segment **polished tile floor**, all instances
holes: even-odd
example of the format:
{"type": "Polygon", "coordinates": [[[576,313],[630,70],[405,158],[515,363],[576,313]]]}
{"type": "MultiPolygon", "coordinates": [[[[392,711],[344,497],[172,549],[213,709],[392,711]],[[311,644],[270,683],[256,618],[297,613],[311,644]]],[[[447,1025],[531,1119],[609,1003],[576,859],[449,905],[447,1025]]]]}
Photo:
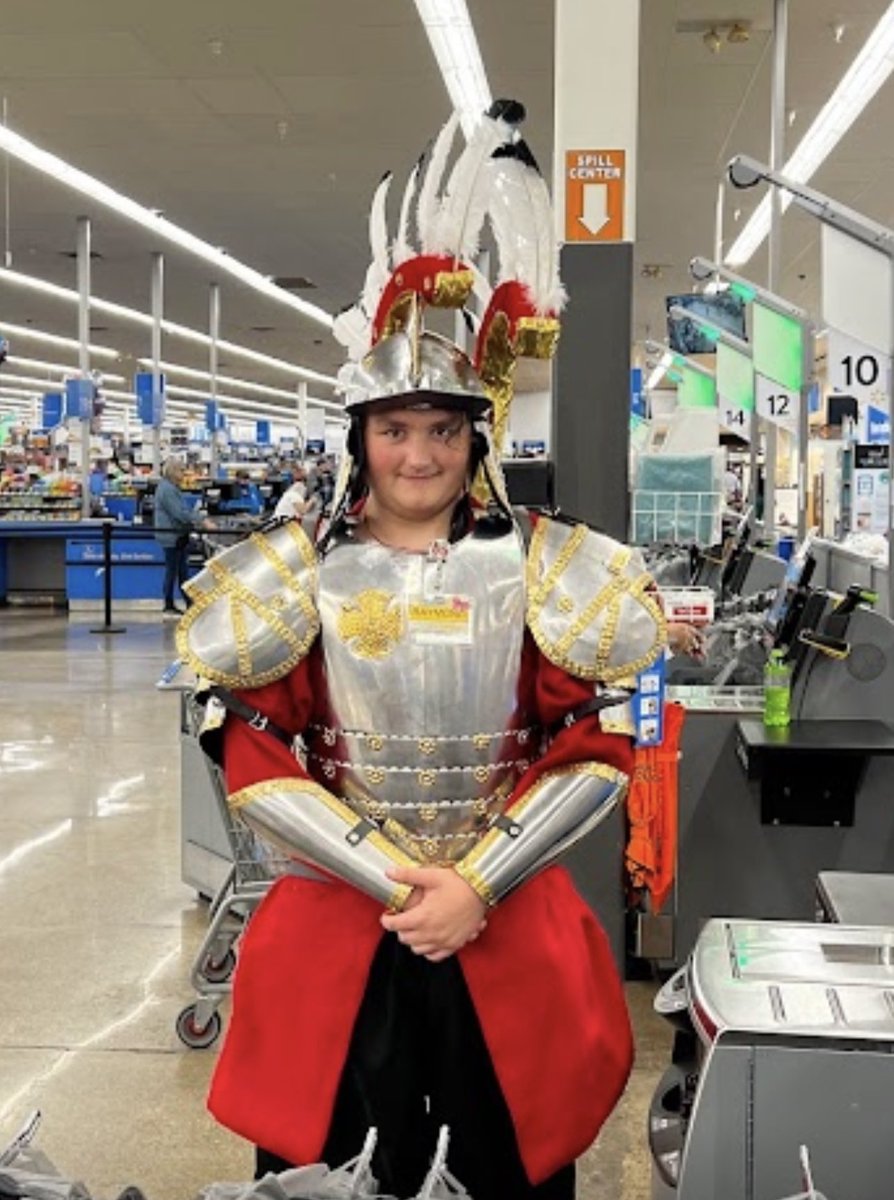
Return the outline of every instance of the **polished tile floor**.
{"type": "MultiPolygon", "coordinates": [[[[150,1200],[187,1200],[212,1179],[248,1179],[252,1160],[248,1146],[215,1124],[203,1107],[214,1051],[186,1051],[174,1033],[174,1017],[190,996],[188,969],[207,922],[207,908],[179,878],[179,704],[177,694],[155,690],[155,683],[174,655],[172,628],[155,617],[125,617],[126,633],[109,637],[89,632],[92,622],[27,610],[0,610],[0,1146],[34,1107],[44,1112],[38,1143],[63,1173],[82,1179],[95,1197],[112,1200],[126,1184],[138,1184],[150,1200]]],[[[628,989],[637,1032],[638,1060],[628,1091],[596,1146],[581,1162],[578,1200],[648,1200],[650,1189],[644,1115],[656,1078],[667,1061],[669,1037],[650,1009],[651,986],[631,983],[628,989]]]]}

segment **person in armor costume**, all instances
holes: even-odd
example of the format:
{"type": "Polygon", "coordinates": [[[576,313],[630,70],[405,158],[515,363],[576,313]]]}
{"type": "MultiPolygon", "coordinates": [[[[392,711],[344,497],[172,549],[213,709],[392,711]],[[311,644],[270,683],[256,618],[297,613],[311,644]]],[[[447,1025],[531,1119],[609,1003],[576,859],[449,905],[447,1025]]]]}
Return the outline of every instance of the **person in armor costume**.
{"type": "Polygon", "coordinates": [[[632,768],[632,742],[624,704],[637,671],[655,658],[665,641],[665,625],[639,554],[584,526],[510,508],[494,454],[517,356],[552,353],[561,299],[554,252],[543,256],[543,221],[552,222],[545,187],[518,132],[520,105],[495,105],[457,159],[443,193],[441,181],[456,121],[449,122],[407,184],[396,243],[383,233],[385,178],[370,214],[373,258],[361,302],[335,323],[353,356],[344,378],[350,426],[330,523],[310,536],[298,521],[286,522],[225,551],[189,584],[193,605],[177,629],[180,653],[209,684],[205,745],[224,761],[231,805],[257,834],[287,853],[294,866],[271,887],[241,942],[232,1018],[208,1097],[213,1115],[258,1146],[259,1171],[324,1160],[334,1165],[357,1154],[369,1126],[379,1129],[375,1166],[382,1190],[401,1198],[415,1194],[428,1167],[440,1124],[450,1126],[450,1168],[475,1200],[571,1200],[575,1158],[590,1144],[624,1088],[632,1059],[632,1039],[621,986],[605,934],[556,859],[619,803],[632,768]],[[483,309],[474,360],[421,323],[427,307],[463,307],[474,287],[483,309]],[[469,265],[485,218],[495,227],[502,277],[492,292],[469,265]],[[418,184],[419,253],[409,245],[406,218],[418,184]],[[536,268],[512,253],[538,239],[536,268]]]}

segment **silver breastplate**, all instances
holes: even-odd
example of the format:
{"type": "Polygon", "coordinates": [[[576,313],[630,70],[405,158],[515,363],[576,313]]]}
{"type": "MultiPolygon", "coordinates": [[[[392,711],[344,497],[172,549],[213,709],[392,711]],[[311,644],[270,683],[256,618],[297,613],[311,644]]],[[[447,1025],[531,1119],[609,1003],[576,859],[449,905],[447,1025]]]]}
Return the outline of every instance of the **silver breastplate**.
{"type": "Polygon", "coordinates": [[[314,774],[362,815],[379,823],[388,821],[392,837],[420,861],[453,861],[463,856],[483,835],[492,817],[502,811],[512,789],[536,750],[537,735],[518,708],[518,686],[525,624],[524,551],[520,535],[514,530],[496,539],[471,535],[454,545],[439,544],[430,555],[398,552],[373,542],[346,541],[335,546],[320,566],[319,605],[331,717],[308,732],[308,763],[314,774]]]}

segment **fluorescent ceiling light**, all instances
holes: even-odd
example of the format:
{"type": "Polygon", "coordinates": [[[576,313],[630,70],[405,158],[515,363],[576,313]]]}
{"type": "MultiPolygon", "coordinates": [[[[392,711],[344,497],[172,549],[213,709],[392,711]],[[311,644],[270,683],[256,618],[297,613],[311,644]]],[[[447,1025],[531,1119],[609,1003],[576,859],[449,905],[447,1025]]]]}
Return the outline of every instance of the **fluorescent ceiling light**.
{"type": "Polygon", "coordinates": [[[266,276],[171,222],[157,212],[147,208],[29,141],[5,126],[0,126],[0,149],[37,170],[142,226],[166,241],[176,245],[269,298],[285,305],[328,328],[332,328],[333,318],[329,313],[281,288],[266,276]]]}
{"type": "MultiPolygon", "coordinates": [[[[13,335],[17,337],[44,342],[49,345],[78,351],[81,345],[76,339],[59,336],[27,326],[20,326],[0,319],[0,336],[13,335]]],[[[92,356],[97,357],[118,360],[121,356],[118,351],[106,347],[90,344],[89,349],[92,356]]]]}
{"type": "MultiPolygon", "coordinates": [[[[0,383],[8,380],[16,384],[26,384],[47,390],[55,388],[60,388],[64,385],[62,380],[52,380],[18,374],[7,371],[4,366],[0,371],[0,383]]],[[[79,373],[75,367],[69,370],[70,376],[75,376],[79,373]]],[[[115,376],[116,381],[125,382],[121,376],[115,376]]]]}
{"type": "MultiPolygon", "coordinates": [[[[325,375],[289,362],[219,338],[216,346],[228,353],[246,358],[262,365],[285,371],[308,381],[323,383],[331,387],[338,383],[334,377],[325,375]]],[[[80,304],[79,292],[9,268],[0,268],[0,281],[40,292],[69,303],[80,304]]],[[[90,308],[119,317],[151,329],[154,322],[152,315],[94,296],[90,296],[90,308]]],[[[209,334],[163,319],[161,325],[163,332],[209,347],[212,341],[209,334]]]]}
{"type": "MultiPolygon", "coordinates": [[[[264,395],[286,399],[295,403],[298,399],[298,392],[269,386],[245,379],[218,374],[217,382],[224,385],[264,395]]],[[[159,367],[166,375],[179,375],[205,382],[211,379],[210,372],[162,361],[159,367]]],[[[148,367],[152,367],[152,359],[140,358],[137,362],[148,367]]],[[[308,402],[318,404],[325,403],[317,399],[308,397],[308,402]]],[[[339,409],[344,406],[336,405],[339,409]]]]}
{"type": "MultiPolygon", "coordinates": [[[[64,364],[14,355],[8,355],[5,361],[7,365],[11,365],[15,367],[36,368],[57,374],[70,375],[79,373],[79,367],[75,365],[64,364]]],[[[101,372],[103,380],[109,382],[126,382],[125,377],[115,374],[107,373],[101,372]]]]}
{"type": "Polygon", "coordinates": [[[491,104],[491,94],[479,48],[465,0],[414,0],[453,106],[459,113],[466,138],[491,104]]]}
{"type": "Polygon", "coordinates": [[[667,370],[673,364],[673,355],[670,351],[666,351],[658,364],[654,369],[645,385],[645,389],[649,391],[653,390],[658,384],[664,376],[667,370]]]}
{"type": "MultiPolygon", "coordinates": [[[[781,173],[800,183],[807,183],[888,78],[894,67],[894,3],[891,3],[825,105],[809,128],[793,153],[781,169],[781,173]]],[[[770,226],[771,195],[767,193],[723,260],[732,267],[746,264],[768,235],[770,226]]],[[[782,212],[789,207],[792,198],[787,192],[781,191],[782,212]]]]}
{"type": "MultiPolygon", "coordinates": [[[[279,418],[290,425],[298,421],[298,410],[292,411],[281,405],[268,404],[229,396],[218,396],[217,401],[225,413],[244,420],[254,419],[258,416],[279,418]]],[[[185,388],[169,387],[166,393],[167,408],[176,412],[185,412],[196,413],[200,420],[204,420],[205,404],[210,398],[207,392],[185,388]],[[187,397],[196,397],[192,401],[187,397]]],[[[135,407],[137,398],[130,392],[103,388],[101,390],[103,396],[126,401],[135,407]]]]}
{"type": "MultiPolygon", "coordinates": [[[[271,414],[280,414],[292,419],[298,419],[297,403],[291,411],[283,405],[278,405],[245,399],[229,395],[225,396],[217,394],[216,402],[238,406],[246,410],[271,414]]],[[[194,398],[202,403],[211,400],[208,390],[201,390],[175,385],[166,385],[166,395],[174,397],[194,398]]],[[[344,413],[343,406],[333,402],[321,401],[315,398],[308,397],[308,405],[316,405],[335,410],[339,415],[344,413]]],[[[291,396],[293,403],[297,401],[297,396],[291,396]]]]}
{"type": "Polygon", "coordinates": [[[8,386],[0,384],[0,393],[6,396],[14,396],[25,397],[31,399],[42,399],[42,394],[30,388],[20,388],[16,386],[8,386]]]}

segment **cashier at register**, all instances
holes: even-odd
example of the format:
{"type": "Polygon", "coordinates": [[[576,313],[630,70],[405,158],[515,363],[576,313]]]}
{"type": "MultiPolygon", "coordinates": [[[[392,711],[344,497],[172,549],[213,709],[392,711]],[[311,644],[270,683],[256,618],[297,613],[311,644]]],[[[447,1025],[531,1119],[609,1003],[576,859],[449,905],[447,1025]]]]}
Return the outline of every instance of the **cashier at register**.
{"type": "Polygon", "coordinates": [[[257,485],[252,482],[248,471],[241,470],[236,473],[235,480],[236,485],[230,506],[235,510],[248,513],[253,516],[258,516],[262,514],[264,509],[264,503],[257,485]]]}

